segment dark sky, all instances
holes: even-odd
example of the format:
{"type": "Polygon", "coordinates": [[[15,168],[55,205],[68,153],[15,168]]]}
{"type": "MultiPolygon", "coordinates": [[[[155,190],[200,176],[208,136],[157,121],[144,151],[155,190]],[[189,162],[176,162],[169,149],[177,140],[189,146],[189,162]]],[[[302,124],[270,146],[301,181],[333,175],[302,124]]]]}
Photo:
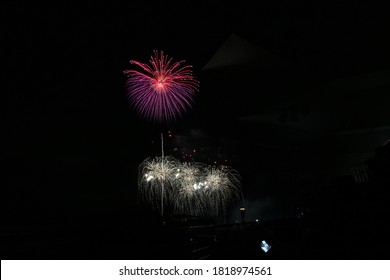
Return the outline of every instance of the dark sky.
{"type": "MultiPolygon", "coordinates": [[[[330,104],[340,101],[332,88],[324,93],[322,86],[336,80],[347,88],[351,85],[342,81],[372,73],[389,73],[389,32],[384,8],[373,3],[346,5],[333,5],[326,1],[274,1],[256,4],[252,1],[241,1],[231,4],[221,1],[183,1],[178,5],[164,1],[154,4],[144,1],[129,1],[118,4],[100,2],[88,5],[70,6],[17,6],[10,8],[18,14],[7,23],[14,43],[8,59],[11,63],[5,70],[12,75],[8,78],[8,122],[9,146],[7,150],[10,171],[8,177],[9,200],[7,200],[10,220],[17,216],[47,221],[49,217],[128,211],[135,202],[137,166],[146,157],[151,156],[150,142],[158,137],[160,131],[170,128],[184,134],[191,128],[213,131],[217,138],[238,136],[236,118],[277,111],[310,97],[311,103],[330,104]],[[139,118],[128,105],[124,89],[125,77],[121,72],[130,67],[129,60],[147,61],[153,49],[161,49],[174,59],[184,59],[194,66],[194,71],[201,83],[199,95],[193,110],[186,117],[167,127],[149,123],[139,118]],[[259,64],[232,65],[208,71],[202,70],[232,34],[244,42],[280,59],[285,66],[268,69],[259,64]],[[324,98],[330,91],[335,95],[334,99],[324,98]]],[[[258,139],[260,130],[256,129],[240,140],[271,144],[276,141],[271,128],[258,139]]],[[[367,122],[366,126],[373,128],[390,125],[381,121],[389,115],[385,111],[387,99],[382,102],[379,121],[367,122]]],[[[388,74],[375,74],[369,83],[387,84],[388,74]]],[[[346,116],[350,113],[348,99],[343,99],[339,115],[346,116]]],[[[378,95],[382,97],[389,84],[380,88],[378,95]]],[[[236,161],[241,163],[252,156],[247,154],[236,161]]],[[[322,124],[333,117],[328,116],[321,119],[322,124]]],[[[373,103],[372,113],[378,103],[373,103]]],[[[360,112],[356,108],[353,117],[360,112]]],[[[261,145],[257,153],[264,151],[261,145]]],[[[337,121],[331,121],[333,128],[337,121]]]]}

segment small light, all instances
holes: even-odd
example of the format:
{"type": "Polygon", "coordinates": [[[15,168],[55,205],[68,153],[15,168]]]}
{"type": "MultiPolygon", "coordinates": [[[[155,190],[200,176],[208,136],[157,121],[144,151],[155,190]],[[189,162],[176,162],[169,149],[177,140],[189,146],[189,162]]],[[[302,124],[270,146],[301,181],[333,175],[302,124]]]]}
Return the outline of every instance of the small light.
{"type": "Polygon", "coordinates": [[[148,182],[155,177],[151,176],[148,176],[146,180],[148,181],[146,182],[148,182]]]}
{"type": "Polygon", "coordinates": [[[258,218],[257,220],[256,218],[256,222],[259,222],[258,218]]]}
{"type": "Polygon", "coordinates": [[[246,208],[242,207],[241,206],[240,211],[245,211],[245,209],[246,208]]]}
{"type": "Polygon", "coordinates": [[[265,240],[262,240],[261,243],[261,249],[266,253],[270,250],[272,246],[268,244],[265,240]]]}

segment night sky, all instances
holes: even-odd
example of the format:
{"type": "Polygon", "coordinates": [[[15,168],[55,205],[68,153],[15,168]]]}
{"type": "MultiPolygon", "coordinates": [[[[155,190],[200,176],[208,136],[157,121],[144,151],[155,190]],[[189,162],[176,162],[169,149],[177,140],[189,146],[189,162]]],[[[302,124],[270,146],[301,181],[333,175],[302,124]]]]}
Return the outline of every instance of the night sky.
{"type": "MultiPolygon", "coordinates": [[[[274,1],[254,4],[250,1],[241,1],[231,4],[220,1],[181,1],[181,3],[133,1],[119,4],[98,2],[89,5],[69,6],[16,6],[7,8],[16,14],[6,25],[12,37],[12,48],[6,58],[9,64],[4,68],[8,95],[8,144],[6,148],[8,173],[3,245],[8,244],[2,258],[81,258],[92,255],[64,249],[68,243],[81,242],[99,232],[113,230],[109,238],[139,225],[150,226],[145,219],[149,215],[136,204],[138,166],[146,157],[160,156],[160,133],[165,133],[166,152],[182,159],[189,150],[197,149],[192,159],[211,164],[227,163],[241,173],[248,219],[271,219],[296,216],[298,208],[308,208],[322,217],[330,215],[355,213],[359,205],[385,205],[384,190],[374,186],[356,188],[354,173],[390,139],[390,39],[386,9],[375,4],[332,5],[327,1],[274,1]],[[140,118],[128,102],[125,89],[126,76],[121,71],[131,68],[130,59],[147,62],[153,50],[163,50],[171,57],[193,65],[194,74],[200,82],[200,89],[192,109],[174,123],[156,124],[140,118]],[[329,204],[336,205],[333,210],[325,210],[329,204]],[[54,254],[49,250],[51,246],[59,248],[54,254]],[[362,197],[372,197],[368,203],[362,197]]],[[[97,254],[98,258],[127,258],[112,249],[109,256],[97,254]]],[[[384,206],[374,213],[384,213],[389,210],[384,206]]],[[[372,222],[373,228],[381,228],[381,223],[372,222]]],[[[104,243],[96,236],[95,243],[104,243]]]]}

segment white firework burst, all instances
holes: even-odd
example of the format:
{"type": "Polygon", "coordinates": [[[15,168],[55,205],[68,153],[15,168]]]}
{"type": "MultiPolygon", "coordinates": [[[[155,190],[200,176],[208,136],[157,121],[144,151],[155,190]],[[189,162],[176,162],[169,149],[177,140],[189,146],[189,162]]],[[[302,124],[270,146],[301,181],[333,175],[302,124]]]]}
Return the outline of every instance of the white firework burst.
{"type": "Polygon", "coordinates": [[[230,167],[224,166],[221,167],[209,166],[206,171],[205,178],[206,187],[205,192],[208,202],[209,210],[213,215],[218,215],[219,211],[226,212],[226,207],[228,203],[238,201],[242,199],[241,185],[239,173],[235,170],[230,167]]]}
{"type": "Polygon", "coordinates": [[[141,163],[139,169],[138,187],[139,197],[141,200],[151,204],[152,206],[157,208],[160,202],[163,200],[169,201],[171,198],[173,190],[173,185],[177,169],[180,164],[176,159],[170,156],[164,157],[148,158],[141,163]]]}
{"type": "Polygon", "coordinates": [[[189,163],[182,163],[172,156],[162,157],[148,158],[141,163],[139,170],[139,199],[162,211],[165,204],[168,207],[174,207],[174,212],[178,214],[202,216],[209,215],[217,216],[221,212],[226,214],[226,209],[229,203],[241,201],[242,197],[240,177],[238,172],[230,167],[224,166],[220,167],[210,166],[206,166],[200,163],[193,162],[189,163]]]}
{"type": "Polygon", "coordinates": [[[203,176],[202,171],[203,171],[202,164],[193,162],[189,163],[182,163],[180,167],[176,170],[178,171],[175,175],[175,184],[176,188],[175,197],[175,212],[177,213],[189,215],[204,215],[206,207],[205,206],[204,195],[203,182],[200,181],[203,176]]]}

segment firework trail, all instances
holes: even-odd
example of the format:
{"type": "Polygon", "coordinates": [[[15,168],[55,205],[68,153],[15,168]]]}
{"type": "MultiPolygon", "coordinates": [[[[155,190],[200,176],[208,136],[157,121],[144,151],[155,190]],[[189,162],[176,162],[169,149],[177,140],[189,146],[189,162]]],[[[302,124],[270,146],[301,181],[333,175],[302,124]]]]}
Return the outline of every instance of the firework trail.
{"type": "Polygon", "coordinates": [[[150,59],[150,65],[135,61],[130,59],[130,63],[136,65],[141,68],[142,72],[134,70],[126,70],[122,72],[128,76],[127,85],[128,95],[130,102],[138,111],[141,116],[147,119],[159,122],[172,120],[183,114],[191,105],[197,90],[198,92],[199,82],[192,76],[192,65],[181,66],[186,61],[173,62],[171,57],[169,60],[167,55],[164,55],[163,51],[154,51],[154,55],[150,59]]]}

